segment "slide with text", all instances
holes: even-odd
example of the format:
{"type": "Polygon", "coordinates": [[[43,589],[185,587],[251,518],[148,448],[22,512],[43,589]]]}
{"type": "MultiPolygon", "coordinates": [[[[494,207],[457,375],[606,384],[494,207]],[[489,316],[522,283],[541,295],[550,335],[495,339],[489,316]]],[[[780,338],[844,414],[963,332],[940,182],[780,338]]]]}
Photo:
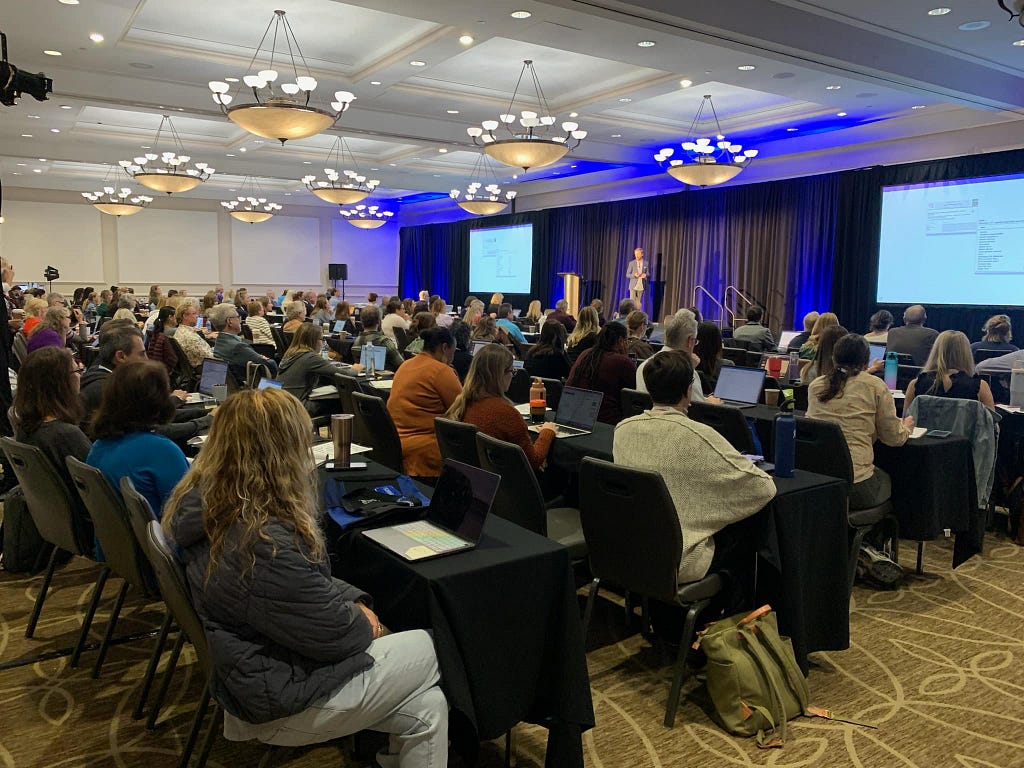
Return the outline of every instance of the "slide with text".
{"type": "Polygon", "coordinates": [[[469,290],[475,293],[487,293],[500,292],[508,294],[531,294],[531,283],[533,259],[533,224],[513,226],[470,230],[470,271],[469,290]]]}

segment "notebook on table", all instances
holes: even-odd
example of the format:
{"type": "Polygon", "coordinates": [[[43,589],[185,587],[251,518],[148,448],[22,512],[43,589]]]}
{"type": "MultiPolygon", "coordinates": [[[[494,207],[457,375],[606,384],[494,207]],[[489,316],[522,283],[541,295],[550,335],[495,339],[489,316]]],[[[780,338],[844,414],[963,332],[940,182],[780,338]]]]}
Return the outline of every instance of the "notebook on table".
{"type": "Polygon", "coordinates": [[[364,531],[363,535],[404,559],[410,561],[420,561],[474,548],[480,540],[485,520],[495,497],[500,480],[499,475],[447,458],[424,518],[418,521],[364,531]]]}
{"type": "MultiPolygon", "coordinates": [[[[591,433],[597,420],[603,399],[603,393],[595,391],[571,387],[564,387],[556,412],[554,422],[557,427],[556,438],[574,437],[591,433]]],[[[530,425],[529,430],[539,432],[542,425],[530,425]]]]}
{"type": "Polygon", "coordinates": [[[767,372],[762,368],[750,368],[735,366],[722,366],[714,395],[730,405],[745,408],[756,406],[760,398],[767,372]]]}

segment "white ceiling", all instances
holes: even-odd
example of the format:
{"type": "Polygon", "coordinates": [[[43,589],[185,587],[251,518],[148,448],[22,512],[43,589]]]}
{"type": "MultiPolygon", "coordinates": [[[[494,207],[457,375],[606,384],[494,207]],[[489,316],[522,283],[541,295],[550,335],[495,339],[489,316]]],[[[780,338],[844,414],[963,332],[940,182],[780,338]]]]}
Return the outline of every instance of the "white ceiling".
{"type": "MultiPolygon", "coordinates": [[[[1024,46],[1010,45],[1024,34],[991,0],[790,0],[643,0],[627,3],[610,0],[493,0],[487,4],[465,0],[218,0],[82,0],[74,7],[51,0],[0,0],[0,22],[8,36],[10,61],[25,71],[43,71],[54,80],[54,94],[44,103],[25,96],[16,108],[0,107],[0,171],[7,186],[85,191],[100,187],[106,165],[136,156],[152,145],[161,114],[170,114],[190,156],[218,168],[216,176],[186,196],[220,199],[246,175],[256,175],[271,198],[285,195],[310,205],[325,205],[304,190],[298,178],[321,172],[336,135],[345,136],[361,170],[383,182],[378,197],[398,198],[419,192],[443,192],[464,184],[477,156],[464,129],[505,111],[524,59],[532,59],[552,109],[562,121],[571,111],[590,136],[557,166],[519,178],[521,194],[530,194],[530,179],[546,191],[556,170],[561,184],[598,184],[606,170],[625,167],[635,176],[657,175],[652,152],[683,139],[704,93],[712,93],[723,129],[774,162],[821,153],[837,148],[864,145],[867,160],[878,145],[1024,119],[1024,46]],[[277,7],[283,7],[321,91],[352,90],[358,99],[330,133],[280,146],[243,132],[219,112],[205,84],[265,68],[263,60],[248,70],[256,46],[277,7]],[[985,30],[959,31],[960,23],[989,20],[985,30]],[[527,20],[511,19],[511,10],[530,10],[527,20]],[[944,1],[951,14],[927,16],[944,1]],[[469,47],[458,43],[464,33],[475,38],[469,47]],[[95,31],[106,37],[99,45],[89,40],[95,31]],[[43,55],[43,49],[62,51],[60,58],[43,55]],[[641,39],[657,43],[640,49],[641,39]]],[[[513,170],[501,168],[499,178],[509,183],[513,170]]]]}

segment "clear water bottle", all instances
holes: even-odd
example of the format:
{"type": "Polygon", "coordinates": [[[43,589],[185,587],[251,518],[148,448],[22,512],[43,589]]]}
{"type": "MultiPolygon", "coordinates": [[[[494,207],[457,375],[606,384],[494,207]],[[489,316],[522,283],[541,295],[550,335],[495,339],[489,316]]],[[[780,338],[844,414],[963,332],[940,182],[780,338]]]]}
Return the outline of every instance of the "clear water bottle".
{"type": "Polygon", "coordinates": [[[785,410],[779,412],[775,418],[774,453],[774,476],[779,477],[793,477],[795,464],[796,427],[794,414],[790,411],[785,410]]]}
{"type": "Polygon", "coordinates": [[[886,386],[889,390],[896,390],[898,379],[898,357],[896,352],[887,352],[885,357],[884,370],[884,379],[886,386]]]}
{"type": "Polygon", "coordinates": [[[368,341],[364,348],[364,353],[366,356],[365,368],[367,377],[371,377],[376,375],[374,346],[368,341]]]}
{"type": "Polygon", "coordinates": [[[1024,406],[1024,368],[1014,367],[1011,372],[1010,385],[1010,406],[1024,406]]]}
{"type": "Polygon", "coordinates": [[[788,372],[790,383],[798,383],[800,380],[800,375],[799,354],[795,351],[791,351],[789,355],[788,372]]]}
{"type": "Polygon", "coordinates": [[[323,341],[321,347],[321,357],[325,360],[329,360],[329,348],[326,342],[327,341],[323,341]]]}

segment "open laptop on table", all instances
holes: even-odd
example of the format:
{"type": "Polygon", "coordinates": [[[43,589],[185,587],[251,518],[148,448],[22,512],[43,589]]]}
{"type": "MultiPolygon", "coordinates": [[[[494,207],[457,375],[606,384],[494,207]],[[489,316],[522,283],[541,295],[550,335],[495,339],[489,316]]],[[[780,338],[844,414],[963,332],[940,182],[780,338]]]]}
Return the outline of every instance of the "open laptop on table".
{"type": "MultiPolygon", "coordinates": [[[[574,437],[591,433],[597,420],[603,397],[601,392],[571,387],[564,387],[559,402],[554,421],[557,427],[556,438],[574,437]]],[[[530,425],[529,430],[539,432],[541,425],[530,425]]]]}
{"type": "Polygon", "coordinates": [[[204,398],[214,398],[213,386],[222,386],[226,384],[228,369],[228,363],[214,358],[208,358],[203,361],[201,376],[197,392],[191,394],[186,398],[186,402],[191,403],[203,402],[204,398]]]}
{"type": "Polygon", "coordinates": [[[282,383],[276,380],[267,378],[261,378],[257,386],[257,390],[263,390],[271,388],[276,389],[282,389],[282,383]]]}
{"type": "Polygon", "coordinates": [[[485,348],[493,342],[481,340],[475,340],[470,342],[470,346],[469,351],[472,356],[475,356],[480,350],[485,348]]]}
{"type": "Polygon", "coordinates": [[[501,479],[499,475],[447,458],[423,520],[364,531],[363,535],[407,561],[418,561],[434,558],[476,547],[482,535],[483,526],[494,499],[501,479]]]}
{"type": "Polygon", "coordinates": [[[742,408],[747,408],[756,406],[760,398],[767,372],[762,368],[750,368],[735,366],[722,366],[714,395],[730,405],[742,408]]]}
{"type": "Polygon", "coordinates": [[[777,347],[779,352],[787,352],[789,345],[801,332],[793,330],[795,331],[781,331],[777,347]]]}

